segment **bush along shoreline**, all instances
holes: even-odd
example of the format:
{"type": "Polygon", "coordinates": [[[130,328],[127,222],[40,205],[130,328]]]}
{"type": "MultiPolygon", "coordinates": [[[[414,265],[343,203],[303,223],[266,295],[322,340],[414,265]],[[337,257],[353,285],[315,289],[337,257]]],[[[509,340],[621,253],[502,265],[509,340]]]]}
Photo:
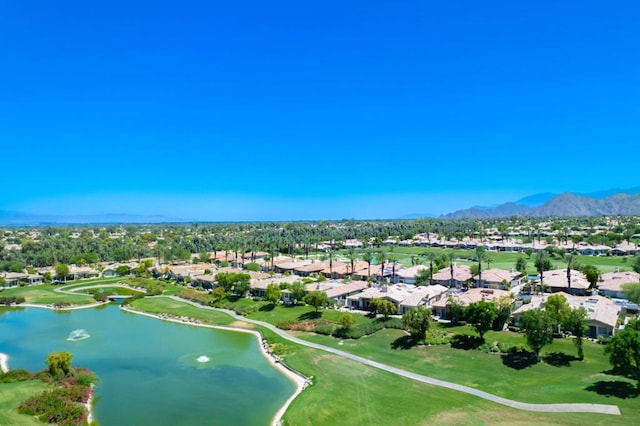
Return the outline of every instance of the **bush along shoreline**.
{"type": "Polygon", "coordinates": [[[66,352],[48,354],[47,362],[48,368],[34,374],[26,370],[21,369],[11,370],[0,374],[0,383],[10,383],[33,380],[40,380],[48,385],[48,389],[36,395],[21,403],[17,408],[19,413],[36,417],[44,423],[55,424],[59,426],[76,426],[94,424],[91,412],[91,404],[93,389],[97,379],[94,373],[84,368],[70,367],[72,355],[66,352]]]}

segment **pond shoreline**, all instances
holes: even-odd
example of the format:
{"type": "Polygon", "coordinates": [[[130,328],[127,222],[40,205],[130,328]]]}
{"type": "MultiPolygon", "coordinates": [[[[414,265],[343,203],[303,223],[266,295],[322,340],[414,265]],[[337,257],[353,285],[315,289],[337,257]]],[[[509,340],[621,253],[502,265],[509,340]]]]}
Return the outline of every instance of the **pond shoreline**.
{"type": "Polygon", "coordinates": [[[165,314],[154,314],[137,310],[128,306],[120,306],[120,310],[134,314],[142,315],[156,319],[182,324],[201,327],[231,331],[250,333],[255,335],[258,340],[261,353],[268,361],[272,365],[280,371],[296,385],[296,390],[286,402],[281,407],[276,413],[272,419],[271,424],[275,426],[281,425],[281,419],[291,403],[310,383],[309,379],[294,371],[283,364],[277,356],[270,352],[267,345],[259,331],[245,328],[207,324],[197,320],[183,319],[165,314]]]}

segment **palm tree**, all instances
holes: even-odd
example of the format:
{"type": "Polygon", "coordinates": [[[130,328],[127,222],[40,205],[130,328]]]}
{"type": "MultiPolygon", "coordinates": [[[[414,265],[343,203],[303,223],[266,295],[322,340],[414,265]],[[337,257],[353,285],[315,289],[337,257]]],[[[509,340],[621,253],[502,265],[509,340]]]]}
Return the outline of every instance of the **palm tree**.
{"type": "Polygon", "coordinates": [[[376,259],[377,263],[381,265],[380,273],[381,275],[381,279],[385,278],[384,277],[384,266],[387,260],[387,253],[382,250],[381,250],[376,253],[376,259]]]}
{"type": "Polygon", "coordinates": [[[347,255],[350,261],[351,267],[351,275],[353,275],[354,269],[354,264],[355,260],[357,257],[355,249],[352,247],[350,247],[347,251],[347,255]]]}
{"type": "Polygon", "coordinates": [[[542,289],[544,285],[543,280],[543,273],[546,269],[549,262],[547,251],[541,250],[537,252],[534,262],[535,267],[539,274],[540,278],[540,288],[542,289]]]}
{"type": "Polygon", "coordinates": [[[368,278],[370,278],[371,273],[371,264],[373,260],[374,255],[372,250],[368,247],[363,253],[362,258],[368,265],[368,278]]]}
{"type": "Polygon", "coordinates": [[[478,263],[478,275],[479,279],[478,281],[481,286],[482,284],[482,261],[486,259],[487,257],[486,251],[484,247],[485,246],[477,246],[475,250],[476,258],[476,259],[478,263]]]}
{"type": "Polygon", "coordinates": [[[579,267],[576,257],[574,256],[575,252],[573,251],[568,254],[564,256],[563,260],[564,260],[567,266],[566,273],[568,286],[568,290],[572,289],[571,288],[571,270],[574,269],[578,269],[579,267]]]}
{"type": "Polygon", "coordinates": [[[436,252],[432,251],[426,253],[426,256],[429,261],[429,269],[430,273],[429,284],[433,286],[433,276],[434,272],[433,265],[434,260],[437,258],[436,252]]]}
{"type": "Polygon", "coordinates": [[[454,267],[455,253],[453,252],[449,252],[445,255],[447,256],[447,260],[449,260],[450,268],[451,279],[450,280],[450,287],[453,287],[454,273],[454,267]]]}

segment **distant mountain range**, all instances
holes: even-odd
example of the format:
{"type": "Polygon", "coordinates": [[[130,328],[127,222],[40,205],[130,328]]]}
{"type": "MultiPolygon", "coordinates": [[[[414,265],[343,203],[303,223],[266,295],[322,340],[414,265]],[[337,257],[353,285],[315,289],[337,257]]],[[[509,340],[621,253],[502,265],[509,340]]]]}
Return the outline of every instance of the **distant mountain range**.
{"type": "Polygon", "coordinates": [[[59,215],[33,214],[0,210],[0,225],[24,226],[39,225],[87,224],[108,224],[135,223],[139,224],[148,223],[190,222],[190,220],[169,217],[157,215],[141,215],[119,214],[89,215],[59,215]]]}
{"type": "Polygon", "coordinates": [[[488,207],[474,207],[447,214],[441,217],[448,218],[482,218],[515,216],[538,217],[557,216],[561,217],[574,216],[625,215],[640,215],[640,187],[626,189],[613,189],[584,194],[579,194],[567,192],[562,194],[542,193],[529,196],[514,202],[508,202],[500,205],[488,207]]]}

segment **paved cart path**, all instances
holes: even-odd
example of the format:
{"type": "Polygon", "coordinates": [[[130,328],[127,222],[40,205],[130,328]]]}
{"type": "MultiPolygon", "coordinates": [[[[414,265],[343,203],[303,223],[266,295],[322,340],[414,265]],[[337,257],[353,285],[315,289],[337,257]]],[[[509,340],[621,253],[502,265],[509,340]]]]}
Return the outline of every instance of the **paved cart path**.
{"type": "Polygon", "coordinates": [[[509,407],[528,411],[541,412],[574,413],[594,413],[616,415],[621,415],[618,406],[601,404],[577,403],[536,404],[520,402],[501,397],[470,387],[426,376],[381,363],[334,348],[314,343],[295,337],[271,324],[261,321],[250,319],[237,314],[233,311],[205,306],[174,296],[157,296],[161,297],[168,297],[174,300],[192,305],[199,308],[214,310],[225,313],[240,321],[251,323],[267,328],[285,339],[297,344],[327,352],[346,358],[359,363],[383,370],[397,375],[421,382],[466,393],[509,407]]]}

